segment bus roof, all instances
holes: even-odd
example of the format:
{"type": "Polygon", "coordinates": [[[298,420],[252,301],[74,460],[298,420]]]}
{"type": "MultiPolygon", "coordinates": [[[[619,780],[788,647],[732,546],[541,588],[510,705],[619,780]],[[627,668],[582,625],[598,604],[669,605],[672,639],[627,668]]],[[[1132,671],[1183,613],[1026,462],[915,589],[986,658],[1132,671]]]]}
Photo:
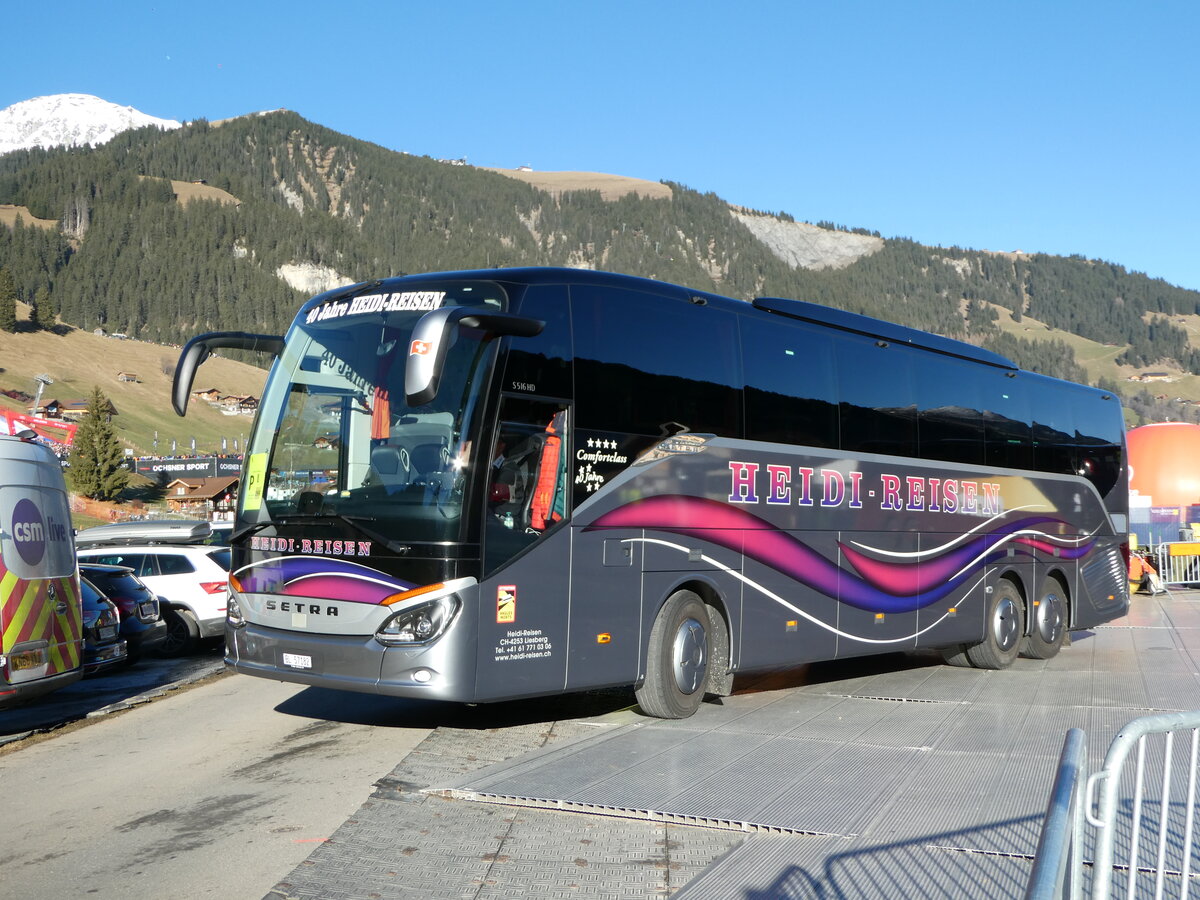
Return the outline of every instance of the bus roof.
{"type": "Polygon", "coordinates": [[[760,297],[751,302],[754,307],[778,314],[841,330],[853,332],[887,341],[921,347],[929,350],[995,366],[1014,370],[1019,368],[1016,363],[1001,355],[971,344],[875,318],[809,302],[780,298],[760,297]]]}
{"type": "Polygon", "coordinates": [[[736,312],[745,312],[752,308],[805,321],[822,326],[856,333],[895,343],[901,343],[1006,369],[1016,370],[1020,366],[1003,356],[971,344],[868,316],[800,300],[759,296],[749,303],[707,291],[695,290],[670,282],[610,272],[564,267],[514,267],[508,268],[417,273],[344,286],[316,296],[305,303],[301,311],[343,296],[351,296],[371,290],[399,290],[417,283],[442,280],[480,280],[529,284],[581,283],[619,286],[675,296],[706,304],[712,302],[736,312]]]}

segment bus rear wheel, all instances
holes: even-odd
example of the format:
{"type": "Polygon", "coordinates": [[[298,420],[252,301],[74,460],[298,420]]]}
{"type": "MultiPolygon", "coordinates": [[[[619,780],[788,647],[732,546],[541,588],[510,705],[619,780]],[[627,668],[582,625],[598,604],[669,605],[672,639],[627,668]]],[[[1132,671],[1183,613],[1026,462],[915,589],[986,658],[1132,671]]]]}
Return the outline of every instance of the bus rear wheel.
{"type": "Polygon", "coordinates": [[[644,683],[635,691],[638,703],[644,713],[658,718],[677,719],[691,716],[703,700],[712,650],[709,629],[710,620],[704,603],[696,593],[682,589],[671,595],[660,610],[650,633],[644,683]]]}
{"type": "Polygon", "coordinates": [[[1055,656],[1063,645],[1067,629],[1068,611],[1066,592],[1060,580],[1052,575],[1043,579],[1031,618],[1030,634],[1023,639],[1021,653],[1028,657],[1038,659],[1049,659],[1055,656]]]}
{"type": "Polygon", "coordinates": [[[966,655],[974,667],[986,669],[1001,669],[1009,667],[1019,654],[1021,648],[1024,622],[1024,606],[1019,592],[1012,582],[1002,578],[992,591],[989,599],[984,640],[966,649],[966,655]]]}

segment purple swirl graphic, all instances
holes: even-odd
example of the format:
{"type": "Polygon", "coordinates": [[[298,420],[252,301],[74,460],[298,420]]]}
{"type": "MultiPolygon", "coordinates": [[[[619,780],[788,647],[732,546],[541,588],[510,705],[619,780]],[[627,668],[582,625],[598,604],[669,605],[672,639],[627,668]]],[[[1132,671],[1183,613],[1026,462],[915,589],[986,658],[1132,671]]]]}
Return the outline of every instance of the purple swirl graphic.
{"type": "Polygon", "coordinates": [[[1065,549],[1018,533],[1038,525],[1061,522],[1051,518],[1030,516],[968,540],[938,556],[919,560],[879,560],[844,544],[838,545],[855,572],[841,568],[801,541],[747,511],[710,499],[670,495],[637,500],[599,517],[584,529],[631,528],[661,531],[700,539],[742,554],[764,564],[825,595],[864,611],[884,613],[911,612],[934,604],[977,575],[984,566],[1003,555],[1002,544],[1015,544],[1028,549],[1023,552],[1058,550],[1061,558],[1078,558],[1090,551],[1093,541],[1065,549]]]}
{"type": "Polygon", "coordinates": [[[396,594],[410,589],[415,585],[395,579],[367,566],[342,560],[313,557],[281,557],[250,565],[239,571],[236,576],[244,591],[319,599],[343,600],[377,605],[396,594]]]}

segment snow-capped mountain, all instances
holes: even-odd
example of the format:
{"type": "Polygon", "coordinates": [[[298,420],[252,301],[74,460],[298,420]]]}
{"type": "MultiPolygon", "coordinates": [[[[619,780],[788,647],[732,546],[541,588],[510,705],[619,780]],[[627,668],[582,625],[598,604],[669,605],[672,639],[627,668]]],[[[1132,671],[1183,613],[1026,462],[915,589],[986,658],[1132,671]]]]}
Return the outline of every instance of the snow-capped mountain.
{"type": "Polygon", "coordinates": [[[71,93],[46,96],[19,102],[0,111],[0,153],[39,146],[46,148],[62,145],[103,144],[125,130],[154,125],[164,129],[173,129],[182,126],[178,121],[153,117],[128,106],[120,106],[91,95],[71,93]]]}

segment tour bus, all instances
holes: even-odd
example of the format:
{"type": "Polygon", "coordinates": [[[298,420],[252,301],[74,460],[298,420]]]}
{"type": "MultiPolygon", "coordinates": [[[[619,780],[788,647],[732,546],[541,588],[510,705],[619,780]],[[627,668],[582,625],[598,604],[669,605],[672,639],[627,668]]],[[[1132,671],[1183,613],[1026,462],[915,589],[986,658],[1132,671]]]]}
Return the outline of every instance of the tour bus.
{"type": "Polygon", "coordinates": [[[0,649],[0,708],[42,695],[79,679],[82,675],[83,631],[82,597],[79,586],[68,497],[60,463],[46,446],[34,440],[32,431],[22,436],[0,435],[0,649]]]}
{"type": "Polygon", "coordinates": [[[644,713],[662,717],[690,716],[706,694],[727,695],[735,674],[875,653],[936,647],[951,664],[1003,669],[1020,653],[1045,659],[1058,652],[1069,632],[1113,619],[1127,609],[1127,481],[1121,404],[1107,392],[1030,373],[980,347],[807,302],[767,297],[745,302],[654,280],[574,269],[518,268],[391,277],[324,293],[305,303],[284,338],[227,331],[197,336],[182,351],[173,388],[174,409],[183,416],[196,368],[214,349],[260,349],[276,354],[246,454],[235,530],[226,631],[226,663],[238,672],[292,682],[411,698],[480,702],[631,685],[644,713]]]}

